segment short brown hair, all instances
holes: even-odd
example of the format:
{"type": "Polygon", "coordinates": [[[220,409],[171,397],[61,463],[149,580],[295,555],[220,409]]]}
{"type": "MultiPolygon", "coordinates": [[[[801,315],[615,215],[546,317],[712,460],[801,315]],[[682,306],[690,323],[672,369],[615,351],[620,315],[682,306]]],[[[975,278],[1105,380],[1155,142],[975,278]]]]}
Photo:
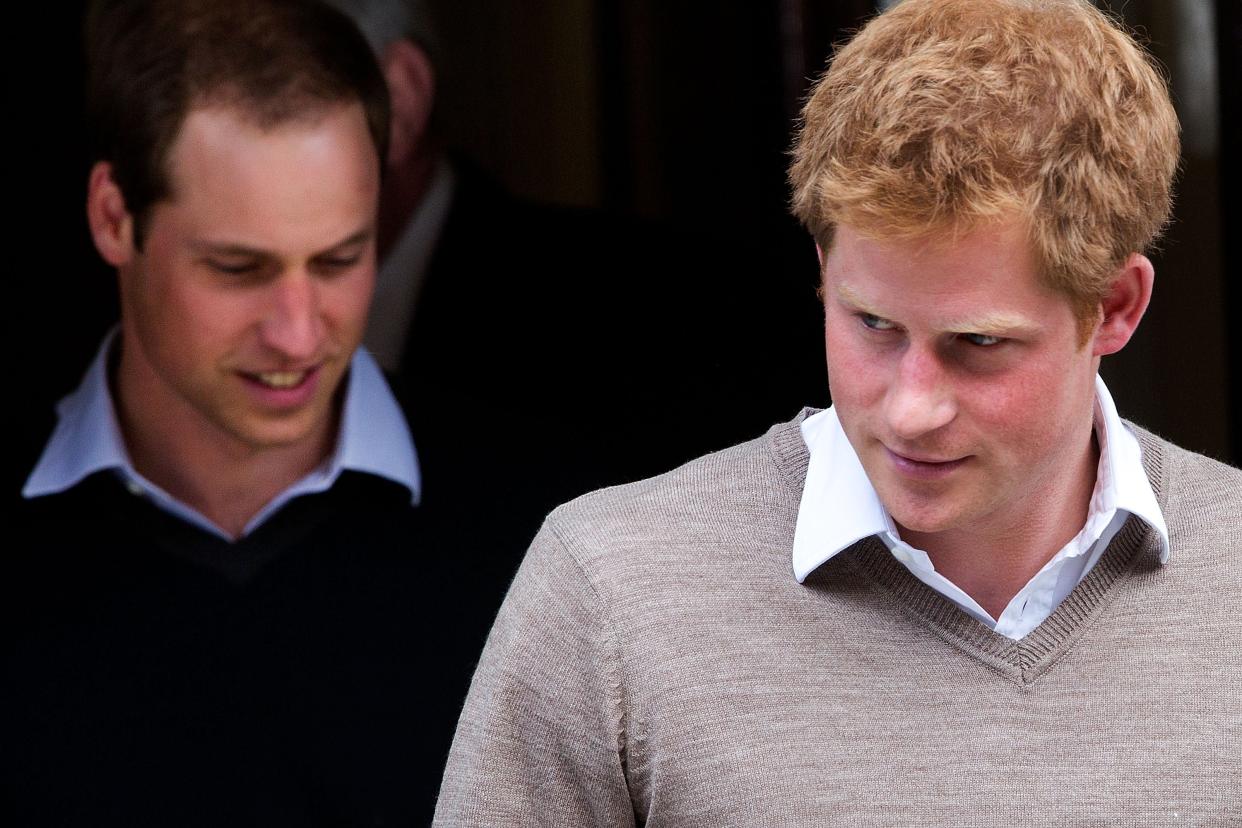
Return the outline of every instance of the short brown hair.
{"type": "Polygon", "coordinates": [[[135,241],[138,246],[152,205],[172,195],[165,161],[187,115],[196,107],[216,105],[234,108],[264,128],[320,115],[327,107],[360,102],[379,158],[384,159],[388,137],[389,99],[383,76],[365,40],[347,16],[316,0],[99,0],[91,6],[86,25],[88,72],[87,103],[94,157],[109,162],[135,224],[135,241]]]}
{"type": "Polygon", "coordinates": [[[1167,223],[1179,153],[1178,124],[1162,74],[1133,38],[1098,10],[1083,0],[906,0],[870,22],[837,53],[805,105],[790,172],[793,211],[826,250],[838,222],[875,237],[910,238],[947,230],[956,232],[1017,215],[1025,220],[1046,283],[1069,297],[1085,332],[1090,330],[1113,275],[1129,254],[1148,250],[1167,223]]]}

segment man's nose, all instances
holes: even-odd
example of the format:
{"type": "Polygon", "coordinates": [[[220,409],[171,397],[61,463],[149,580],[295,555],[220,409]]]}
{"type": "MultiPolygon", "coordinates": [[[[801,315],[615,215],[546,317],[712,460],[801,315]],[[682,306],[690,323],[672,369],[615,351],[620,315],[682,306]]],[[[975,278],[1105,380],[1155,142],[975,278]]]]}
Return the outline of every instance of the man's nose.
{"type": "Polygon", "coordinates": [[[313,359],[317,354],[323,338],[323,326],[320,311],[319,287],[311,275],[304,273],[285,274],[272,284],[269,305],[261,326],[261,334],[264,344],[292,361],[313,359]]]}
{"type": "Polygon", "coordinates": [[[891,433],[904,440],[915,440],[950,423],[956,417],[956,402],[951,380],[934,351],[911,345],[901,357],[894,380],[886,396],[885,413],[891,433]]]}

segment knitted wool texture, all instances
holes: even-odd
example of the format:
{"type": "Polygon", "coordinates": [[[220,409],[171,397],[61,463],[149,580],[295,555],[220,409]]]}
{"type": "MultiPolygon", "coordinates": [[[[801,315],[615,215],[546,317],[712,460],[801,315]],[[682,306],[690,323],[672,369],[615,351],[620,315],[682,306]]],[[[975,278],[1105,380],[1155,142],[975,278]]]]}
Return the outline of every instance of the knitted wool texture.
{"type": "Polygon", "coordinates": [[[1161,567],[1154,532],[1132,517],[1097,565],[1048,620],[1020,642],[995,634],[910,575],[875,538],[862,541],[829,561],[800,585],[790,571],[790,550],[808,455],[797,426],[805,413],[760,439],[705,457],[661,477],[588,495],[553,512],[533,544],[492,629],[460,722],[437,806],[436,825],[774,826],[1238,825],[1242,786],[1242,663],[1233,653],[1242,631],[1242,472],[1178,448],[1138,429],[1144,464],[1168,523],[1173,558],[1161,567]]]}

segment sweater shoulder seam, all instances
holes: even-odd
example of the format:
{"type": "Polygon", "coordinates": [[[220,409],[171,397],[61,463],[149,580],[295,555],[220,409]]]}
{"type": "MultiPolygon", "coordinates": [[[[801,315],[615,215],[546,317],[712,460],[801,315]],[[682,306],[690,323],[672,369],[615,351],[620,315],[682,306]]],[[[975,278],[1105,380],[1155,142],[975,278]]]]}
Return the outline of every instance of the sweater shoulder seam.
{"type": "Polygon", "coordinates": [[[610,703],[617,726],[617,742],[618,758],[628,783],[629,775],[629,757],[644,742],[641,735],[641,723],[631,724],[629,713],[624,702],[622,655],[622,646],[619,629],[604,593],[573,541],[562,531],[562,527],[554,514],[549,516],[545,523],[548,530],[577,569],[583,581],[592,594],[593,612],[599,624],[601,649],[608,650],[604,665],[608,675],[602,677],[610,690],[610,703]],[[631,734],[636,728],[639,732],[636,738],[631,739],[631,734]]]}

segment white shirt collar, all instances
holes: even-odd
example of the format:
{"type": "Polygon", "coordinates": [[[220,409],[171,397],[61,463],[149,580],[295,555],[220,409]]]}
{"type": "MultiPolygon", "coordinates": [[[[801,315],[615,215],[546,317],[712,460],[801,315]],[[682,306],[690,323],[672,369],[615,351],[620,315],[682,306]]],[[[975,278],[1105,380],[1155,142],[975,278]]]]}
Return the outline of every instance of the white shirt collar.
{"type": "MultiPolygon", "coordinates": [[[[119,473],[132,493],[150,497],[160,508],[221,537],[233,539],[204,516],[144,478],[134,468],[124,444],[108,382],[108,356],[118,333],[116,328],[106,336],[80,386],[57,404],[58,422],[40,458],[22,489],[23,498],[33,498],[66,491],[96,472],[112,469],[119,473]]],[[[336,448],[323,464],[277,495],[247,525],[241,534],[249,534],[295,496],[328,490],[344,470],[364,472],[394,481],[410,490],[412,503],[419,500],[422,482],[416,451],[406,422],[374,359],[360,347],[351,360],[336,448]]]]}
{"type": "MultiPolygon", "coordinates": [[[[832,557],[861,539],[875,535],[900,544],[896,527],[880,500],[844,432],[833,407],[806,418],[800,428],[811,455],[797,518],[792,553],[793,572],[799,582],[832,557]]],[[[1167,562],[1170,553],[1167,526],[1141,462],[1141,448],[1136,437],[1122,423],[1104,382],[1097,375],[1095,416],[1100,455],[1098,478],[1089,513],[1086,535],[1096,539],[1109,527],[1114,511],[1124,511],[1139,517],[1155,529],[1159,537],[1161,563],[1167,562]]]]}
{"type": "Polygon", "coordinates": [[[841,426],[834,406],[806,418],[801,425],[802,435],[811,453],[795,528],[792,561],[795,576],[800,583],[813,571],[844,549],[865,538],[895,529],[895,525],[880,501],[841,426]]]}
{"type": "Polygon", "coordinates": [[[414,308],[429,265],[446,222],[456,188],[456,176],[447,160],[441,159],[434,170],[426,191],[399,237],[388,252],[378,271],[364,343],[385,370],[395,372],[399,369],[414,308]]]}
{"type": "MultiPolygon", "coordinates": [[[[1141,462],[1142,450],[1137,438],[1121,421],[1112,398],[1102,379],[1097,376],[1096,411],[1104,429],[1097,429],[1101,451],[1099,474],[1106,485],[1098,486],[1093,499],[1099,497],[1098,510],[1122,510],[1137,516],[1157,531],[1160,544],[1159,560],[1161,564],[1167,564],[1171,551],[1167,526],[1155,494],[1141,462]]],[[[1092,502],[1092,512],[1097,511],[1097,503],[1092,502]]]]}

